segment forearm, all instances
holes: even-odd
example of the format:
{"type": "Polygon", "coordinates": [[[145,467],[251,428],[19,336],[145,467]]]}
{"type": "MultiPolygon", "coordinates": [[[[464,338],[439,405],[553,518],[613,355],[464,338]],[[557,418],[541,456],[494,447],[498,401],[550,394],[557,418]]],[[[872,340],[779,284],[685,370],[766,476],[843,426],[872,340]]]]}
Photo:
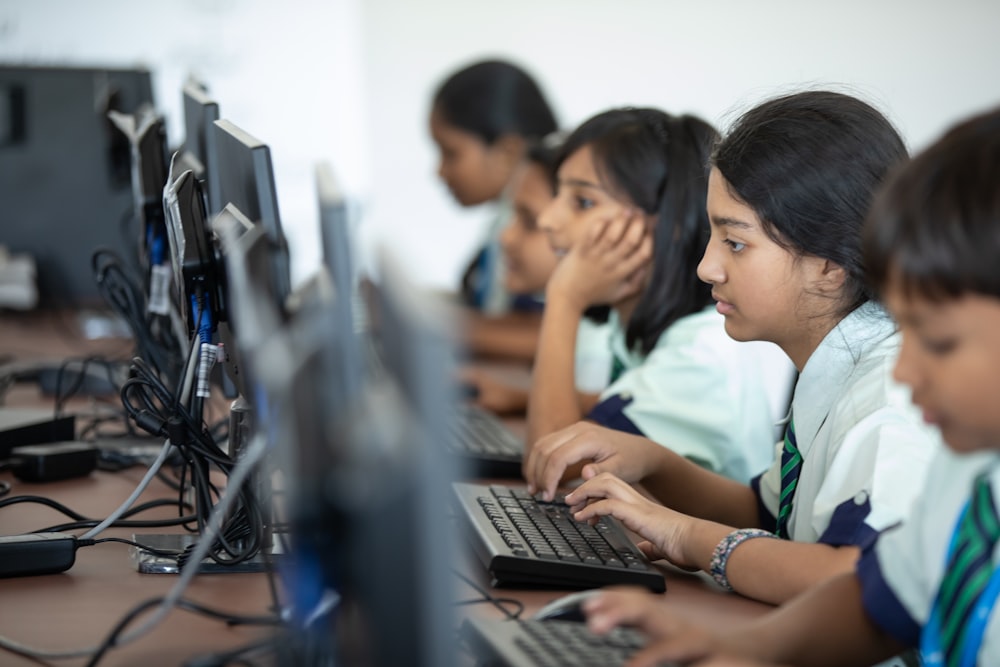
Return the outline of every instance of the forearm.
{"type": "MultiPolygon", "coordinates": [[[[746,597],[774,604],[783,604],[822,581],[854,569],[859,553],[856,547],[834,547],[826,544],[797,542],[775,538],[759,537],[746,540],[735,547],[726,561],[725,573],[729,583],[736,592],[746,597]]],[[[684,545],[686,560],[709,572],[716,547],[734,528],[703,520],[693,526],[684,545]]]]}
{"type": "Polygon", "coordinates": [[[528,441],[529,446],[540,438],[580,420],[583,415],[575,386],[575,354],[577,333],[583,310],[561,299],[548,300],[543,317],[539,341],[533,368],[528,407],[528,441]]]}
{"type": "Polygon", "coordinates": [[[662,451],[657,455],[660,460],[652,473],[641,480],[643,487],[662,504],[687,515],[737,528],[759,526],[759,519],[756,496],[748,485],[740,483],[708,470],[662,446],[662,451]]]}
{"type": "Polygon", "coordinates": [[[726,648],[734,654],[809,667],[821,667],[851,665],[871,665],[899,653],[905,648],[880,631],[863,611],[861,589],[854,572],[847,572],[823,582],[750,624],[722,637],[726,648]]]}
{"type": "Polygon", "coordinates": [[[582,415],[587,415],[598,403],[600,399],[600,394],[584,392],[578,392],[577,395],[579,408],[582,415]]]}
{"type": "Polygon", "coordinates": [[[532,313],[513,313],[492,317],[470,312],[465,316],[465,344],[473,355],[495,357],[530,362],[534,357],[538,343],[541,318],[540,314],[532,313]]]}

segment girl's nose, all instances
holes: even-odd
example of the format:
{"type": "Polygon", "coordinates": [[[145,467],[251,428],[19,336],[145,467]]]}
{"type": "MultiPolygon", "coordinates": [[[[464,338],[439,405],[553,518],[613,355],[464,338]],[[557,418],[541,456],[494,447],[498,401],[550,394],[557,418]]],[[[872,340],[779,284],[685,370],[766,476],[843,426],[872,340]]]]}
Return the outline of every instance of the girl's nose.
{"type": "Polygon", "coordinates": [[[558,199],[554,199],[540,211],[537,220],[538,227],[543,231],[550,234],[555,231],[561,226],[558,199]]]}
{"type": "Polygon", "coordinates": [[[698,265],[697,270],[697,274],[700,280],[709,284],[717,284],[723,282],[724,274],[722,270],[721,264],[717,259],[716,251],[713,248],[713,244],[709,242],[701,260],[698,265]]]}

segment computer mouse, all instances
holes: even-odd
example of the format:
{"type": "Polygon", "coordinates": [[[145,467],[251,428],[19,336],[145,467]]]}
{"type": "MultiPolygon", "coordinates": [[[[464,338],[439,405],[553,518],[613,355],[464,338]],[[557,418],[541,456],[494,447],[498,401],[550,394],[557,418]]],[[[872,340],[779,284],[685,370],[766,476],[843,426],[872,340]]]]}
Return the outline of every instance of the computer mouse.
{"type": "Polygon", "coordinates": [[[598,593],[599,588],[571,593],[558,598],[547,604],[532,617],[538,620],[561,620],[579,622],[585,622],[586,616],[582,607],[584,601],[598,593]]]}

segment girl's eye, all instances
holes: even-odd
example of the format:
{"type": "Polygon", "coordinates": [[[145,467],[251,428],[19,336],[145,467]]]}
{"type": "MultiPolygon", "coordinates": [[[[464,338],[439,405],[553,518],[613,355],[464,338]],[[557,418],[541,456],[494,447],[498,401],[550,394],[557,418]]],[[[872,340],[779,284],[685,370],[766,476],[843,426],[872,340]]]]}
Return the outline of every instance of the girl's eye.
{"type": "Polygon", "coordinates": [[[745,247],[745,243],[740,242],[729,239],[724,239],[723,242],[729,247],[732,252],[736,253],[742,251],[745,247]]]}
{"type": "Polygon", "coordinates": [[[581,210],[586,210],[592,208],[595,204],[593,200],[582,196],[577,196],[576,201],[577,207],[581,210]]]}
{"type": "Polygon", "coordinates": [[[954,339],[932,340],[922,337],[921,342],[922,346],[931,354],[937,356],[944,356],[956,349],[957,343],[954,339]]]}

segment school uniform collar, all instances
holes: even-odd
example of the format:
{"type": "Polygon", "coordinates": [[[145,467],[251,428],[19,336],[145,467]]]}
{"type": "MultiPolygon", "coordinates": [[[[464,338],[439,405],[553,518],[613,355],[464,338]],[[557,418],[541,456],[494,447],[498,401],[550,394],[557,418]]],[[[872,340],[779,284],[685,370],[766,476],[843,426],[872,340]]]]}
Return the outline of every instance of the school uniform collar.
{"type": "Polygon", "coordinates": [[[857,369],[858,361],[865,358],[871,350],[896,333],[895,325],[882,308],[873,302],[867,302],[847,315],[827,334],[813,353],[802,370],[796,385],[792,403],[792,414],[799,450],[805,455],[826,419],[832,406],[841,394],[841,389],[857,369]]]}

